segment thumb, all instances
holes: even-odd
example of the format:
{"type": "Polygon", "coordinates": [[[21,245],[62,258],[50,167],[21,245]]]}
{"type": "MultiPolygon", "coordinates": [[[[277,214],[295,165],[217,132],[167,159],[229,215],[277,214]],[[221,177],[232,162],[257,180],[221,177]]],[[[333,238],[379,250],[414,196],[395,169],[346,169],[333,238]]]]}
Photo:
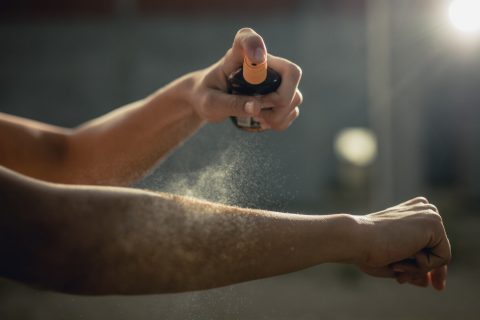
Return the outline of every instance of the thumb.
{"type": "Polygon", "coordinates": [[[448,263],[448,259],[436,254],[433,250],[429,249],[425,249],[415,255],[416,262],[420,269],[426,271],[430,271],[436,268],[442,267],[448,263]]]}
{"type": "Polygon", "coordinates": [[[230,116],[245,117],[250,117],[257,116],[261,110],[261,105],[259,100],[253,97],[249,96],[234,95],[221,92],[213,89],[208,100],[208,105],[204,106],[205,110],[208,110],[209,118],[216,120],[222,120],[230,116]]]}
{"type": "Polygon", "coordinates": [[[267,52],[265,44],[261,36],[252,29],[250,28],[241,28],[236,35],[232,47],[225,56],[223,68],[224,71],[227,76],[238,69],[242,65],[245,55],[254,63],[263,63],[267,58],[267,52]]]}

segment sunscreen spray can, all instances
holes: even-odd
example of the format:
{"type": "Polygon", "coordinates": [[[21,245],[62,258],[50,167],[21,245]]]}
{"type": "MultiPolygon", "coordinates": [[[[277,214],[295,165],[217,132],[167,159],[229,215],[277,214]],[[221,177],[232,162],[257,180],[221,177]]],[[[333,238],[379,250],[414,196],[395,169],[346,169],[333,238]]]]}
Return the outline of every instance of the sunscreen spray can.
{"type": "MultiPolygon", "coordinates": [[[[277,90],[281,83],[281,78],[279,74],[268,66],[266,60],[259,64],[253,63],[246,57],[244,57],[243,66],[231,74],[228,78],[228,93],[241,95],[256,96],[268,94],[277,90]]],[[[246,131],[255,132],[262,131],[261,124],[250,117],[231,117],[234,124],[239,128],[246,131]]]]}

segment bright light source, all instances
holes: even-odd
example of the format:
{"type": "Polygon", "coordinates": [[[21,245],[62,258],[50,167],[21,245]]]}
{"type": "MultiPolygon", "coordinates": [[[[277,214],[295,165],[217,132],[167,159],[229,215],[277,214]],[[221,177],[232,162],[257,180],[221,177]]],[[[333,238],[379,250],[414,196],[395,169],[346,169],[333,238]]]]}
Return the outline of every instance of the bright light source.
{"type": "Polygon", "coordinates": [[[466,32],[474,32],[480,30],[480,0],[456,0],[451,3],[449,7],[449,16],[450,20],[455,27],[460,30],[466,32]]]}
{"type": "Polygon", "coordinates": [[[363,128],[348,128],[341,131],[337,136],[335,140],[335,151],[340,158],[358,166],[367,166],[375,159],[377,152],[377,144],[375,136],[370,130],[363,128]]]}

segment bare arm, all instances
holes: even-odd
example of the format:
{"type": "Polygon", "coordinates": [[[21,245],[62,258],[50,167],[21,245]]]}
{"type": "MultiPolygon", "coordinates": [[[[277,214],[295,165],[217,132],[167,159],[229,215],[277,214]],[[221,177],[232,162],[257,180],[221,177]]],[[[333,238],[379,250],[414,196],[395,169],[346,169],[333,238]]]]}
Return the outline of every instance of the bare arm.
{"type": "Polygon", "coordinates": [[[1,203],[7,206],[1,209],[0,250],[3,276],[61,291],[96,294],[172,292],[210,288],[290,272],[324,262],[337,262],[350,260],[348,247],[352,244],[348,232],[355,221],[346,215],[318,216],[295,215],[232,207],[172,195],[146,192],[130,189],[98,187],[70,187],[50,184],[23,178],[13,173],[3,171],[1,203]],[[20,201],[28,197],[30,201],[20,201]]]}
{"type": "Polygon", "coordinates": [[[449,244],[437,214],[426,209],[427,205],[418,199],[403,207],[392,210],[387,218],[380,222],[380,213],[374,220],[365,216],[360,219],[350,215],[309,216],[230,207],[178,196],[120,188],[92,187],[71,187],[37,181],[0,168],[0,275],[30,284],[65,292],[89,294],[127,294],[173,292],[204,289],[287,273],[325,262],[338,262],[355,263],[370,274],[398,278],[398,271],[392,270],[392,264],[422,253],[427,248],[438,258],[428,260],[428,264],[417,265],[416,270],[409,273],[427,276],[433,270],[433,282],[440,288],[445,275],[440,271],[450,258],[449,244]],[[407,231],[409,241],[400,241],[407,231]]]}
{"type": "Polygon", "coordinates": [[[186,97],[181,95],[181,91],[188,91],[193,83],[191,77],[184,77],[146,98],[123,107],[101,117],[70,130],[0,113],[0,164],[27,175],[49,181],[69,183],[124,185],[142,176],[172,149],[198,129],[204,121],[197,116],[186,97]]]}
{"type": "Polygon", "coordinates": [[[24,174],[44,180],[71,184],[126,185],[141,177],[170,151],[191,135],[205,122],[219,122],[231,116],[256,116],[267,129],[284,130],[298,117],[298,106],[302,101],[301,93],[297,89],[300,78],[300,68],[289,61],[269,55],[269,64],[279,72],[284,80],[277,92],[263,97],[245,97],[226,94],[227,88],[226,77],[241,66],[245,54],[250,55],[252,61],[262,62],[267,56],[265,45],[261,37],[250,29],[241,29],[237,35],[232,46],[225,56],[213,65],[205,69],[191,73],[175,81],[146,98],[115,110],[101,117],[86,123],[74,129],[61,128],[0,113],[0,164],[24,174]]]}

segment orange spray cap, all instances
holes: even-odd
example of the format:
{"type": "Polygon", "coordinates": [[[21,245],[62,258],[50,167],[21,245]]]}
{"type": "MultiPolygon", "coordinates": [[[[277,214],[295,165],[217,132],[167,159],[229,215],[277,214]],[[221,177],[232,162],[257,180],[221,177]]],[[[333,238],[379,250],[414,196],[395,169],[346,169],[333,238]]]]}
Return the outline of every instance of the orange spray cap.
{"type": "Polygon", "coordinates": [[[254,63],[246,56],[244,57],[243,68],[243,76],[245,80],[246,81],[251,84],[256,85],[261,83],[264,82],[267,77],[267,62],[266,60],[260,64],[254,63]]]}

